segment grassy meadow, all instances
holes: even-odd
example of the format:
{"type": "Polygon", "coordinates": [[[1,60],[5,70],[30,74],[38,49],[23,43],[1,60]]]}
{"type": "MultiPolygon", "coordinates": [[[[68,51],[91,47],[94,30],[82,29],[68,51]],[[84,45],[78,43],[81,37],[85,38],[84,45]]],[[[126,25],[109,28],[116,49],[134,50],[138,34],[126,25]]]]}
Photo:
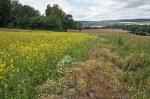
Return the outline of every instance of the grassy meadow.
{"type": "Polygon", "coordinates": [[[32,98],[36,96],[35,88],[39,85],[46,81],[48,79],[54,80],[57,81],[57,80],[61,74],[66,68],[70,68],[73,64],[73,62],[77,62],[79,60],[83,60],[86,58],[89,48],[96,40],[96,36],[86,35],[88,34],[74,33],[53,32],[43,31],[35,31],[13,30],[8,30],[2,29],[0,32],[0,89],[0,97],[3,99],[8,99],[12,98],[17,99],[25,99],[32,98]]]}
{"type": "Polygon", "coordinates": [[[101,97],[107,99],[111,97],[119,98],[138,99],[149,99],[150,85],[150,36],[139,36],[127,33],[120,30],[97,30],[83,31],[87,33],[65,32],[59,32],[41,31],[10,29],[0,29],[0,98],[5,99],[35,99],[40,98],[45,99],[57,99],[68,98],[66,99],[75,98],[75,99],[82,98],[92,98],[101,97]]]}
{"type": "Polygon", "coordinates": [[[116,46],[116,50],[119,54],[120,56],[125,57],[130,54],[142,54],[142,53],[146,55],[144,56],[150,57],[150,42],[149,44],[150,40],[150,37],[148,36],[144,36],[128,35],[124,36],[120,35],[116,36],[107,36],[108,40],[110,41],[113,46],[116,46]]]}
{"type": "Polygon", "coordinates": [[[127,86],[128,93],[131,99],[146,99],[150,98],[149,91],[150,93],[150,37],[148,36],[127,35],[106,35],[108,36],[103,36],[106,40],[107,38],[107,43],[104,44],[106,45],[110,44],[112,46],[110,47],[112,51],[117,57],[117,61],[116,65],[123,71],[124,77],[123,77],[125,82],[127,83],[126,88],[127,86]]]}
{"type": "MultiPolygon", "coordinates": [[[[57,92],[59,93],[51,92],[51,96],[47,96],[51,99],[71,98],[80,99],[80,98],[87,99],[87,98],[92,99],[100,98],[104,99],[108,99],[112,98],[117,99],[149,99],[150,95],[149,93],[150,91],[150,42],[150,37],[146,36],[143,36],[131,35],[127,33],[123,32],[119,33],[118,31],[114,31],[114,34],[109,31],[108,34],[102,33],[100,35],[98,33],[94,33],[94,35],[99,35],[99,36],[98,42],[94,44],[94,47],[91,47],[87,61],[83,61],[79,64],[77,66],[71,73],[69,72],[65,73],[63,78],[61,79],[59,83],[64,86],[64,87],[59,90],[54,90],[57,92]],[[126,33],[124,34],[122,36],[122,33],[126,33]],[[66,89],[66,85],[67,87],[69,89],[66,89]],[[57,94],[60,93],[62,94],[57,94]]],[[[48,90],[43,86],[40,87],[46,92],[48,92],[48,90]]],[[[44,85],[46,86],[50,84],[48,80],[44,85]]],[[[47,97],[43,98],[43,99],[47,99],[47,97]]]]}
{"type": "Polygon", "coordinates": [[[150,16],[149,12],[150,0],[127,0],[123,2],[120,0],[108,0],[104,1],[100,0],[94,0],[89,2],[89,0],[38,0],[0,0],[0,99],[150,99],[150,24],[144,23],[150,21],[147,16],[150,16]],[[97,9],[101,9],[100,11],[96,11],[97,9]],[[143,13],[142,19],[140,18],[143,13]],[[103,5],[100,7],[97,5],[103,5]],[[115,20],[114,18],[120,18],[115,20]],[[95,21],[100,20],[102,21],[95,21]]]}

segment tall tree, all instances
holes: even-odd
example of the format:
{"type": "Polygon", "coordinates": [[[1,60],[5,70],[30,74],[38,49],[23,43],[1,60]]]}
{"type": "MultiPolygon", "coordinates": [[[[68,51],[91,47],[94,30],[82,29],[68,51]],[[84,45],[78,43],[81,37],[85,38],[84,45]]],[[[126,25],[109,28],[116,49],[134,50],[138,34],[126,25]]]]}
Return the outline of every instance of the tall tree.
{"type": "Polygon", "coordinates": [[[74,25],[73,28],[76,29],[81,30],[82,28],[82,24],[78,21],[74,21],[74,25]]]}
{"type": "Polygon", "coordinates": [[[51,14],[51,8],[50,4],[48,4],[46,9],[45,12],[46,16],[50,16],[51,14]]]}
{"type": "Polygon", "coordinates": [[[55,3],[52,7],[48,4],[46,9],[45,12],[46,16],[50,16],[59,17],[63,19],[65,15],[65,12],[56,4],[55,3]]]}
{"type": "Polygon", "coordinates": [[[55,16],[59,17],[64,18],[65,14],[65,12],[58,6],[60,5],[54,4],[52,8],[52,15],[55,16]]]}
{"type": "Polygon", "coordinates": [[[25,28],[29,27],[28,26],[28,24],[30,20],[30,18],[41,15],[38,13],[40,12],[34,9],[34,8],[27,5],[23,5],[19,3],[19,2],[15,0],[15,1],[12,2],[11,15],[11,23],[9,24],[11,28],[12,27],[25,28]]]}
{"type": "Polygon", "coordinates": [[[71,14],[68,14],[64,16],[64,28],[65,30],[69,29],[73,29],[74,22],[73,17],[71,14]]]}
{"type": "Polygon", "coordinates": [[[0,27],[2,27],[7,26],[7,25],[9,21],[10,12],[11,8],[11,1],[9,0],[0,0],[0,27]]]}

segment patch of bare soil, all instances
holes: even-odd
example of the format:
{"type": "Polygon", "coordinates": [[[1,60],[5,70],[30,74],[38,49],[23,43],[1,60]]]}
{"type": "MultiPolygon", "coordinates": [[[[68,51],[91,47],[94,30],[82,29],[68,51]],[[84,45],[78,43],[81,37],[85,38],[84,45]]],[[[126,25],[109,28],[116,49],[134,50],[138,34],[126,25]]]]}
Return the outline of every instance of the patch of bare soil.
{"type": "MultiPolygon", "coordinates": [[[[88,60],[84,62],[78,63],[78,66],[74,68],[74,69],[70,71],[66,71],[63,75],[59,82],[59,88],[56,88],[55,91],[54,91],[47,96],[45,97],[40,97],[43,99],[127,99],[129,98],[127,94],[126,87],[126,83],[123,78],[123,71],[122,71],[116,66],[119,64],[118,57],[114,54],[112,52],[113,48],[112,46],[108,44],[106,45],[101,43],[101,40],[89,54],[89,58],[88,60]]],[[[103,42],[105,42],[105,39],[102,39],[103,42]]]]}
{"type": "Polygon", "coordinates": [[[81,31],[84,33],[96,34],[107,35],[134,35],[131,33],[126,32],[128,31],[124,31],[120,29],[85,29],[81,31]]]}

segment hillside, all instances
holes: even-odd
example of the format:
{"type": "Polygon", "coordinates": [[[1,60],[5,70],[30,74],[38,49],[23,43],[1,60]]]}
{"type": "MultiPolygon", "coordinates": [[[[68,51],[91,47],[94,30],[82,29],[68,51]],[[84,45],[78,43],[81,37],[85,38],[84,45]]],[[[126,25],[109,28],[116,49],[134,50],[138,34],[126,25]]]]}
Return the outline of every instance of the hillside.
{"type": "Polygon", "coordinates": [[[118,20],[109,20],[95,21],[80,21],[83,26],[83,27],[94,26],[104,26],[112,24],[120,23],[127,22],[133,22],[144,23],[142,22],[149,23],[150,21],[150,19],[120,19],[118,20]]]}

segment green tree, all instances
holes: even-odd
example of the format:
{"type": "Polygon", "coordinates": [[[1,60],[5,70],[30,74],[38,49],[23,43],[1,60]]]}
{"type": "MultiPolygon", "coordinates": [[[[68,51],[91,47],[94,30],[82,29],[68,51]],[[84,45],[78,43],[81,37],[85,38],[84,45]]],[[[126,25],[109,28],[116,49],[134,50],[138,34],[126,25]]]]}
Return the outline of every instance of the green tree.
{"type": "Polygon", "coordinates": [[[64,24],[63,26],[65,17],[65,12],[56,4],[55,3],[52,7],[48,4],[46,9],[45,12],[46,17],[47,15],[46,21],[47,19],[47,28],[48,26],[50,30],[50,28],[53,29],[51,28],[55,29],[58,28],[58,30],[64,30],[64,26],[63,28],[64,24]],[[51,21],[53,24],[53,25],[50,23],[51,21]],[[53,21],[54,19],[55,21],[56,22],[53,21]]]}
{"type": "Polygon", "coordinates": [[[45,12],[46,16],[50,16],[59,17],[62,19],[64,18],[65,14],[65,12],[56,4],[54,4],[51,8],[50,4],[48,4],[46,9],[45,12]]]}
{"type": "Polygon", "coordinates": [[[80,29],[82,29],[82,24],[78,21],[74,21],[74,29],[82,30],[80,29]]]}
{"type": "Polygon", "coordinates": [[[48,16],[49,17],[42,16],[38,16],[40,17],[35,17],[31,18],[29,25],[30,28],[33,29],[43,29],[50,30],[59,31],[63,31],[63,24],[61,20],[62,19],[56,18],[58,17],[48,16]]]}
{"type": "Polygon", "coordinates": [[[0,27],[2,27],[7,26],[7,25],[9,21],[10,12],[11,8],[11,1],[9,0],[0,0],[0,27]]]}
{"type": "Polygon", "coordinates": [[[7,26],[11,28],[21,28],[28,29],[26,28],[37,29],[43,29],[59,31],[63,31],[69,29],[76,29],[80,27],[80,26],[79,22],[75,22],[73,19],[73,16],[71,14],[67,14],[56,4],[55,4],[52,6],[51,7],[49,3],[45,11],[45,15],[47,16],[41,16],[38,10],[36,10],[32,7],[28,5],[23,5],[17,0],[0,0],[0,27],[7,27],[7,26]]]}
{"type": "Polygon", "coordinates": [[[73,29],[74,27],[74,23],[73,16],[70,14],[68,14],[64,16],[64,28],[65,30],[69,29],[73,29]]]}
{"type": "Polygon", "coordinates": [[[27,5],[23,5],[21,4],[17,1],[12,1],[11,16],[11,21],[9,25],[11,27],[24,28],[28,28],[28,24],[30,20],[30,18],[41,15],[38,13],[40,12],[34,9],[34,8],[27,5]]]}
{"type": "Polygon", "coordinates": [[[46,16],[50,16],[51,14],[51,8],[50,4],[48,4],[46,9],[45,12],[46,16]]]}

